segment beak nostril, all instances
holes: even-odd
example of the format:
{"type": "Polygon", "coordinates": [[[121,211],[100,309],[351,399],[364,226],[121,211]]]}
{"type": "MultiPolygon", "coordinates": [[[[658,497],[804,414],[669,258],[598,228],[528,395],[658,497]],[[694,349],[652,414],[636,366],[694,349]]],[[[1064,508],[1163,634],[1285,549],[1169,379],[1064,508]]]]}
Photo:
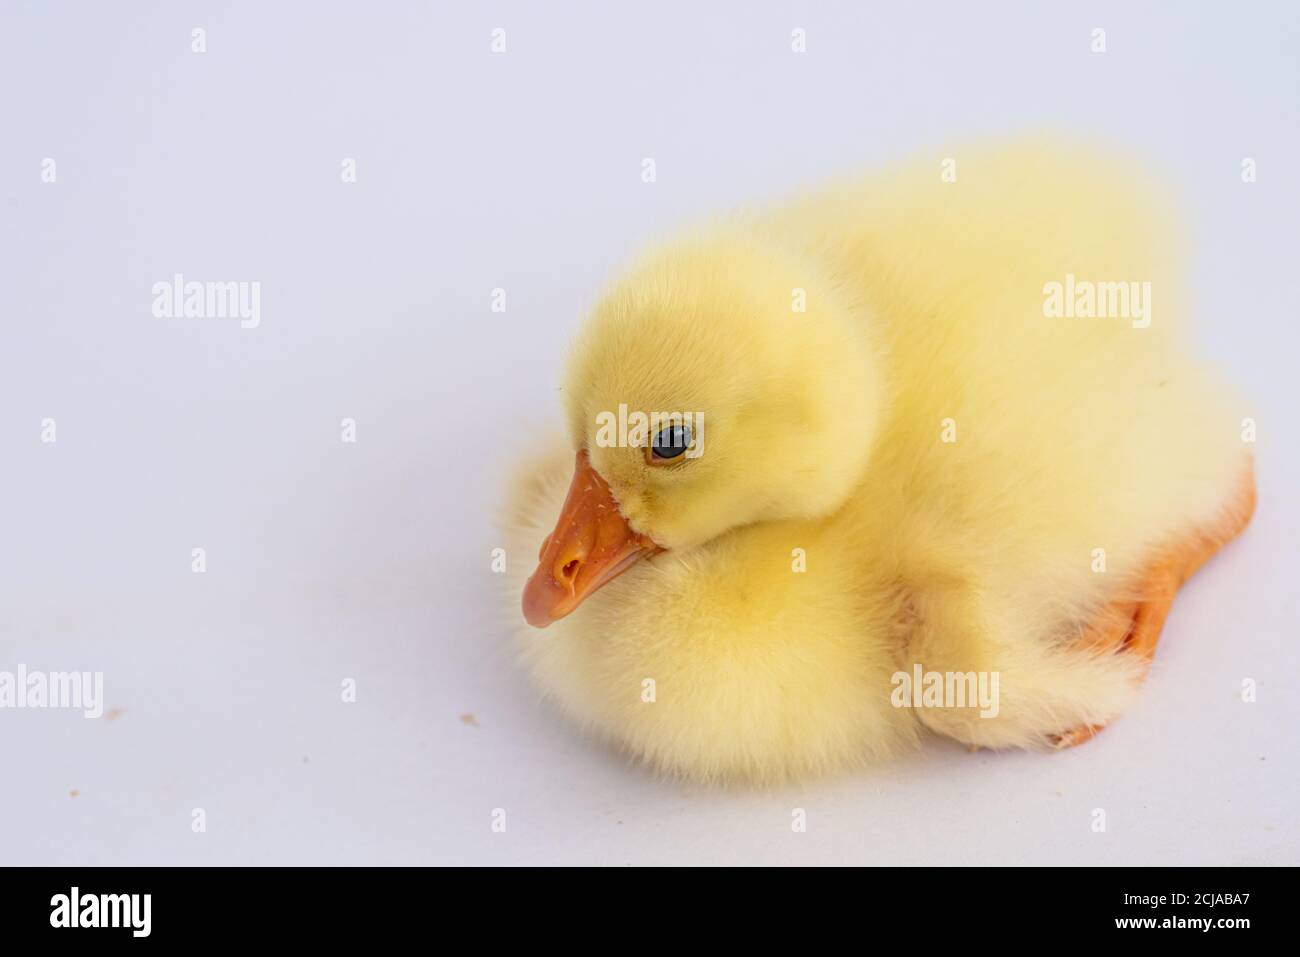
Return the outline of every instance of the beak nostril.
{"type": "Polygon", "coordinates": [[[585,449],[577,452],[574,476],[554,529],[543,541],[536,570],[525,585],[521,602],[525,620],[534,627],[542,628],[570,613],[591,594],[625,571],[641,557],[659,550],[650,539],[632,531],[624,519],[607,483],[591,466],[585,449]]]}

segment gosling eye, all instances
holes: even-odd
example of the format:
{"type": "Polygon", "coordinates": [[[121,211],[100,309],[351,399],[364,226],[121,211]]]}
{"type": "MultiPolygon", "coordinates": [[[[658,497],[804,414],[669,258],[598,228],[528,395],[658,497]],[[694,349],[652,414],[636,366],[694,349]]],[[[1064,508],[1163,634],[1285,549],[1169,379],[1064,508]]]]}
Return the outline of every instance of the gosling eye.
{"type": "Polygon", "coordinates": [[[689,427],[684,425],[673,425],[660,430],[654,437],[651,448],[651,455],[653,459],[662,460],[670,460],[678,458],[689,449],[692,441],[692,433],[689,427]]]}

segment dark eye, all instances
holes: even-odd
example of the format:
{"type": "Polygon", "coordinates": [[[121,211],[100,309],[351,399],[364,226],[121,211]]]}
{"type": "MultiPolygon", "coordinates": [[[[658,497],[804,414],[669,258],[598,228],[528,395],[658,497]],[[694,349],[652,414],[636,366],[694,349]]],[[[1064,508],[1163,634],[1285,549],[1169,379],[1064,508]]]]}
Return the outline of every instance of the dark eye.
{"type": "Polygon", "coordinates": [[[690,428],[684,425],[675,425],[663,429],[657,433],[653,440],[651,451],[652,455],[655,459],[673,459],[679,457],[688,450],[692,440],[692,434],[690,428]]]}

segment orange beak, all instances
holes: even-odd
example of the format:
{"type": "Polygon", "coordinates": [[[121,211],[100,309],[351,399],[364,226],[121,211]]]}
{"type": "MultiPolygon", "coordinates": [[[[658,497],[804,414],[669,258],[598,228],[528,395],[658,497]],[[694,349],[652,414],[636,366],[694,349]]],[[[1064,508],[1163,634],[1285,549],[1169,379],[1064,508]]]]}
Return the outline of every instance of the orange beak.
{"type": "Polygon", "coordinates": [[[575,473],[555,528],[542,544],[538,567],[525,586],[522,602],[524,617],[531,626],[542,628],[572,612],[585,598],[629,568],[641,558],[661,550],[652,540],[633,531],[623,517],[607,483],[590,465],[587,454],[584,450],[577,453],[575,473]]]}

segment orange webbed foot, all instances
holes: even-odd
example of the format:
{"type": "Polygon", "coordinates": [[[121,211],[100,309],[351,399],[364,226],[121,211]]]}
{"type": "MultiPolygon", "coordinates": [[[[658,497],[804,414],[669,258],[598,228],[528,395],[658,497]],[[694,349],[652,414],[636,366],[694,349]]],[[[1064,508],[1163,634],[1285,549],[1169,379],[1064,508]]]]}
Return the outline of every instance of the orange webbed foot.
{"type": "MultiPolygon", "coordinates": [[[[1138,589],[1139,600],[1112,602],[1088,627],[1075,645],[1078,650],[1098,655],[1111,653],[1136,655],[1143,664],[1143,675],[1149,667],[1164,624],[1178,590],[1206,561],[1244,529],[1253,514],[1256,498],[1252,463],[1248,463],[1232,499],[1218,520],[1211,526],[1198,530],[1175,546],[1162,550],[1147,568],[1138,589]]],[[[1057,750],[1072,747],[1093,739],[1105,725],[1083,725],[1057,734],[1049,735],[1048,744],[1057,750]]]]}

